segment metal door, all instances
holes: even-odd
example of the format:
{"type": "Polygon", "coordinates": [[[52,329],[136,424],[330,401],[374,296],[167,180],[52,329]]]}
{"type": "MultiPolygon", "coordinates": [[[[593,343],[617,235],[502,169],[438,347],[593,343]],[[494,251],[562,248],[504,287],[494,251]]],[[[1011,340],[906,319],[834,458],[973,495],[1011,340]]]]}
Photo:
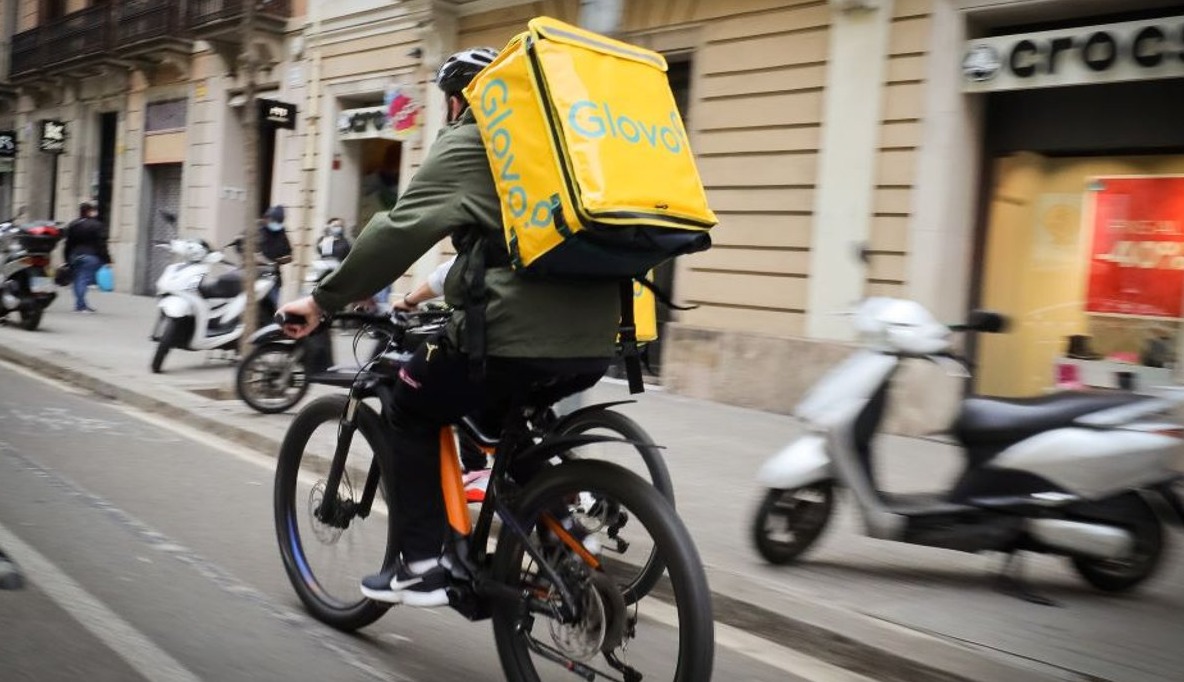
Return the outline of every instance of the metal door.
{"type": "Polygon", "coordinates": [[[175,215],[179,214],[182,190],[182,164],[161,164],[148,167],[147,175],[151,191],[150,208],[148,218],[148,267],[144,283],[145,294],[155,294],[154,288],[156,280],[171,261],[171,253],[167,250],[153,245],[176,238],[178,233],[175,225],[165,221],[160,211],[168,211],[175,215]]]}

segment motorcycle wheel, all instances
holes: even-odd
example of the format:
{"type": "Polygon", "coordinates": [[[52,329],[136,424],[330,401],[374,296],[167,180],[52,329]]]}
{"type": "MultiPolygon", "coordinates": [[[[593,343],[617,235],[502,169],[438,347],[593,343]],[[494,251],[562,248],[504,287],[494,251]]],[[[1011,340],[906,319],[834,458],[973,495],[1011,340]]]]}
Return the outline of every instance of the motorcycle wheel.
{"type": "Polygon", "coordinates": [[[179,344],[182,330],[180,322],[174,318],[169,318],[165,320],[161,335],[151,363],[151,369],[153,373],[161,373],[164,360],[171,348],[179,344]]]}
{"type": "Polygon", "coordinates": [[[43,316],[43,309],[39,307],[21,309],[20,314],[20,327],[25,330],[29,331],[33,331],[38,328],[43,316]]]}
{"type": "Polygon", "coordinates": [[[1130,557],[1114,560],[1083,557],[1073,557],[1072,562],[1075,569],[1086,582],[1097,589],[1108,592],[1123,592],[1134,588],[1152,576],[1158,568],[1166,545],[1163,523],[1154,510],[1142,497],[1133,494],[1124,500],[1134,512],[1134,520],[1125,527],[1134,536],[1134,547],[1130,557]]]}
{"type": "Polygon", "coordinates": [[[254,410],[264,414],[274,414],[286,411],[301,401],[307,393],[309,387],[303,365],[292,358],[294,345],[273,343],[257,347],[240,363],[236,373],[235,390],[239,398],[254,410]],[[283,386],[277,385],[278,377],[287,369],[290,375],[283,386]]]}
{"type": "Polygon", "coordinates": [[[772,564],[783,565],[793,562],[814,545],[827,526],[833,513],[835,492],[833,481],[828,480],[795,489],[769,489],[757,511],[752,527],[752,538],[758,551],[765,560],[772,564]]]}

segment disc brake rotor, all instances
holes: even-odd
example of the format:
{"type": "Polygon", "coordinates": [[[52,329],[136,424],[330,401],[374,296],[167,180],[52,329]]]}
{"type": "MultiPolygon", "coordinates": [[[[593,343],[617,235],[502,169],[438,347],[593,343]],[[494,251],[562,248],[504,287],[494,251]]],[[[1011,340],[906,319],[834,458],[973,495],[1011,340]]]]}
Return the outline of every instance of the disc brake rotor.
{"type": "MultiPolygon", "coordinates": [[[[317,513],[322,504],[326,487],[326,481],[322,479],[317,482],[310,491],[308,507],[308,517],[311,528],[315,537],[324,545],[333,545],[339,540],[345,529],[326,523],[319,519],[317,513]]],[[[348,480],[343,477],[338,489],[338,503],[353,499],[353,490],[348,480]]]]}
{"type": "Polygon", "coordinates": [[[555,647],[569,658],[583,662],[589,661],[600,652],[608,653],[620,646],[624,636],[627,608],[619,591],[608,576],[599,572],[589,574],[587,583],[582,588],[582,606],[580,619],[573,623],[563,623],[557,620],[549,620],[550,634],[555,647]]]}

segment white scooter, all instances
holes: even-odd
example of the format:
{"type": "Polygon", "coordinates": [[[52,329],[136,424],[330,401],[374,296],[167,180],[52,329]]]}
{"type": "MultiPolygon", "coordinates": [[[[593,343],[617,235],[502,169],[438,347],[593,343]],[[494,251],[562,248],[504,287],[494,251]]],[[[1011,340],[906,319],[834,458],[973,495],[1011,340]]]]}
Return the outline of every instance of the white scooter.
{"type": "Polygon", "coordinates": [[[1153,574],[1165,550],[1165,522],[1184,523],[1184,507],[1172,486],[1183,477],[1184,427],[1159,416],[1184,401],[1179,388],[1159,388],[1140,396],[1129,392],[1063,392],[1027,399],[965,398],[951,431],[963,448],[966,465],[953,489],[934,494],[889,494],[878,489],[873,475],[873,437],[884,414],[894,373],[905,359],[928,359],[956,369],[966,377],[966,363],[950,352],[951,331],[1000,332],[1006,323],[998,314],[976,311],[967,325],[942,326],[919,303],[876,297],[863,302],[854,315],[855,325],[868,345],[838,365],[807,394],[794,413],[810,431],[765,463],[758,480],[767,490],[753,522],[753,539],[763,558],[776,565],[792,562],[815,543],[833,514],[836,488],[847,488],[859,507],[868,535],[874,538],[969,552],[997,551],[1008,555],[999,583],[1006,592],[1037,603],[1053,602],[1024,588],[1018,552],[1029,551],[1067,556],[1081,577],[1098,589],[1117,592],[1134,588],[1153,574]]]}
{"type": "MultiPolygon", "coordinates": [[[[166,245],[179,260],[167,266],[156,283],[160,315],[151,337],[158,344],[151,363],[153,373],[161,372],[164,359],[172,348],[191,350],[234,350],[244,329],[243,318],[247,297],[242,285],[242,272],[239,268],[210,279],[211,266],[225,260],[221,251],[212,251],[206,242],[194,239],[173,239],[166,245]]],[[[267,296],[276,285],[275,266],[261,264],[254,288],[260,323],[265,325],[276,312],[267,296]]]]}

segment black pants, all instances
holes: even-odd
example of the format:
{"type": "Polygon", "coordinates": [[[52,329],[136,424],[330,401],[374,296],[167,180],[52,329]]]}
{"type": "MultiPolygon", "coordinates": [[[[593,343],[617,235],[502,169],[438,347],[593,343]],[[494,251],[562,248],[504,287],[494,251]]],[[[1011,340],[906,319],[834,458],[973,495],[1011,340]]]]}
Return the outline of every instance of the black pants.
{"type": "Polygon", "coordinates": [[[552,359],[488,358],[483,379],[476,382],[471,375],[469,357],[458,350],[442,335],[422,345],[402,369],[392,392],[384,402],[386,415],[394,430],[388,470],[393,472],[395,522],[400,530],[402,558],[412,561],[439,556],[448,528],[441,490],[439,432],[443,426],[455,423],[463,416],[478,414],[483,428],[499,429],[510,406],[523,405],[529,396],[541,403],[551,403],[593,386],[611,364],[608,358],[552,359]]]}

